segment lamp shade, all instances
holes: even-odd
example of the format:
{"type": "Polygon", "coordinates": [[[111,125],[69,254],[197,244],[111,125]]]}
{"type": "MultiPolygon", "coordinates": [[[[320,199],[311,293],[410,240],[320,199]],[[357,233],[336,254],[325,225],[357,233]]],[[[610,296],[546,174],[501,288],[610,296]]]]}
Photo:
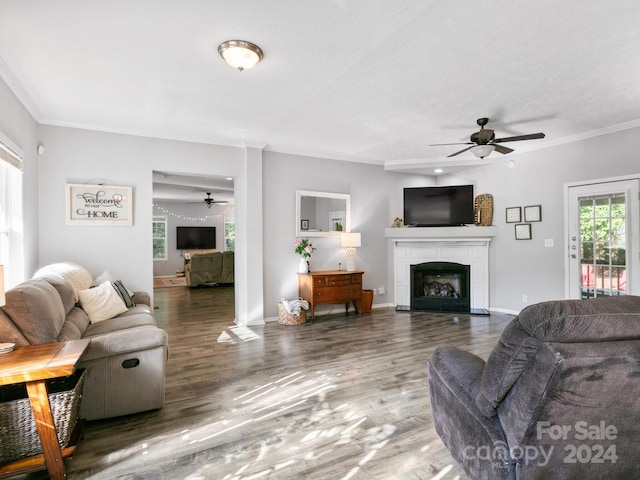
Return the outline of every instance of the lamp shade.
{"type": "Polygon", "coordinates": [[[495,149],[495,145],[476,145],[470,149],[473,154],[477,157],[479,158],[483,158],[487,156],[492,153],[495,149]]]}
{"type": "Polygon", "coordinates": [[[341,242],[342,247],[345,248],[361,247],[361,234],[356,232],[349,233],[342,233],[341,242]]]}

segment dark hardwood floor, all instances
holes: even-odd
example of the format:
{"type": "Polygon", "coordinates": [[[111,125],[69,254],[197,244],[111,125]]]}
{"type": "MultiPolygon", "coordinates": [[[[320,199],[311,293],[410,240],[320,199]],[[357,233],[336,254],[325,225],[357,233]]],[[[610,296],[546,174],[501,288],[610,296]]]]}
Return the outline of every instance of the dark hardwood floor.
{"type": "Polygon", "coordinates": [[[426,364],[433,349],[440,344],[456,345],[486,358],[511,316],[500,314],[484,316],[395,312],[392,308],[375,309],[369,314],[335,314],[317,317],[314,322],[290,327],[271,322],[263,326],[234,327],[232,287],[192,289],[181,287],[154,290],[157,323],[169,333],[170,343],[165,406],[160,410],[126,417],[87,423],[84,437],[68,467],[68,479],[187,479],[191,480],[308,479],[331,480],[448,479],[461,478],[461,473],[433,429],[429,403],[426,364]]]}

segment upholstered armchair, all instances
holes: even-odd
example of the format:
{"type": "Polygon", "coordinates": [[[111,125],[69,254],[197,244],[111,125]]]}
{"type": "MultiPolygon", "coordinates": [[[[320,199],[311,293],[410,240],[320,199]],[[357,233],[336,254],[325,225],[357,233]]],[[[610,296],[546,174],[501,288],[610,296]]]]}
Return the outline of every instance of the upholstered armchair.
{"type": "Polygon", "coordinates": [[[191,253],[188,261],[185,265],[185,274],[187,285],[191,287],[208,284],[234,284],[234,251],[228,251],[223,252],[217,251],[213,252],[195,253],[191,253]]]}
{"type": "Polygon", "coordinates": [[[431,408],[436,431],[469,479],[623,479],[640,478],[640,342],[640,297],[624,296],[545,302],[527,307],[509,323],[487,361],[454,347],[442,346],[436,348],[428,363],[431,408]]]}

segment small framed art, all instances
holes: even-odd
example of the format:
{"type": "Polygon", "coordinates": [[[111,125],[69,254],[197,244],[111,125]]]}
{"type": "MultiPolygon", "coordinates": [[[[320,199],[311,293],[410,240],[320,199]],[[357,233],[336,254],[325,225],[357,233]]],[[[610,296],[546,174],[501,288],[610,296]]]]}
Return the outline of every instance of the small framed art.
{"type": "Polygon", "coordinates": [[[524,222],[541,222],[541,205],[534,205],[530,206],[524,206],[524,222]]]}
{"type": "Polygon", "coordinates": [[[308,230],[309,228],[309,220],[307,219],[301,219],[301,224],[300,226],[301,230],[308,230]]]}
{"type": "Polygon", "coordinates": [[[506,208],[506,222],[509,223],[518,223],[522,221],[522,211],[521,207],[510,207],[506,208]]]}
{"type": "Polygon", "coordinates": [[[531,225],[527,223],[521,223],[515,225],[515,240],[531,240],[532,236],[531,231],[531,225]]]}

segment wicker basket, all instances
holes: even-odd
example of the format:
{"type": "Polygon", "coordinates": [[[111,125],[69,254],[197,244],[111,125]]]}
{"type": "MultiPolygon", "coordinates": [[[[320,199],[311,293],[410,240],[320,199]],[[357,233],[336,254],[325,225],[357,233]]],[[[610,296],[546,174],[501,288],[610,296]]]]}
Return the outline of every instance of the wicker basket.
{"type": "Polygon", "coordinates": [[[475,197],[474,204],[475,221],[475,225],[480,226],[489,226],[492,224],[493,210],[493,198],[491,194],[480,194],[475,197]]]}
{"type": "Polygon", "coordinates": [[[295,325],[302,324],[306,322],[306,312],[303,308],[300,312],[300,314],[296,315],[289,313],[282,302],[278,302],[278,307],[279,315],[278,319],[278,323],[284,325],[295,325]]]}
{"type": "MultiPolygon", "coordinates": [[[[0,464],[42,453],[42,449],[25,385],[25,383],[0,387],[0,464]]],[[[84,369],[79,369],[71,376],[52,379],[46,382],[50,405],[56,428],[59,443],[61,447],[65,447],[68,443],[77,421],[84,376],[84,369]]]]}

